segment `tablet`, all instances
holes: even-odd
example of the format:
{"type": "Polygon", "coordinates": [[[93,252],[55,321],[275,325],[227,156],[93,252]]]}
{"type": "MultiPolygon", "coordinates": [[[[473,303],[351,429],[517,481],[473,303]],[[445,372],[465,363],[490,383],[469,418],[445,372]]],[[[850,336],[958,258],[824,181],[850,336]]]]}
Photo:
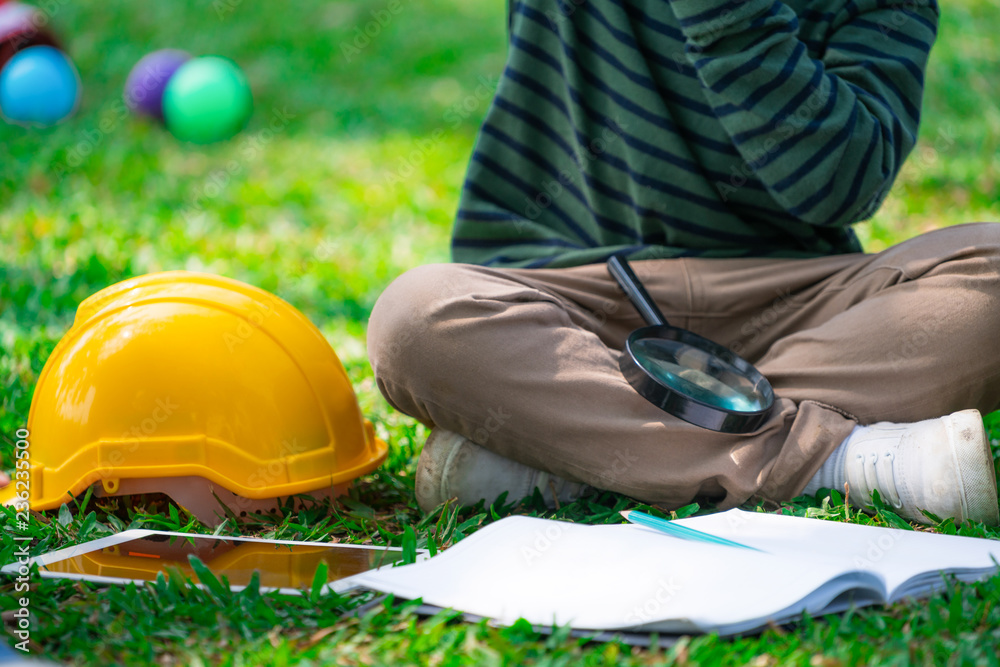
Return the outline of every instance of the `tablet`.
{"type": "MultiPolygon", "coordinates": [[[[258,573],[261,592],[276,591],[294,594],[310,589],[319,563],[327,564],[327,582],[322,592],[342,592],[357,587],[349,581],[353,575],[403,562],[404,556],[401,548],[204,535],[150,530],[128,530],[121,533],[12,563],[0,569],[0,573],[11,575],[26,575],[32,563],[37,563],[39,575],[44,578],[65,578],[111,584],[154,581],[161,572],[168,576],[171,570],[198,581],[188,556],[196,556],[219,578],[225,576],[233,590],[240,590],[248,585],[254,572],[258,573]]],[[[417,550],[417,561],[428,558],[427,550],[417,550]]]]}

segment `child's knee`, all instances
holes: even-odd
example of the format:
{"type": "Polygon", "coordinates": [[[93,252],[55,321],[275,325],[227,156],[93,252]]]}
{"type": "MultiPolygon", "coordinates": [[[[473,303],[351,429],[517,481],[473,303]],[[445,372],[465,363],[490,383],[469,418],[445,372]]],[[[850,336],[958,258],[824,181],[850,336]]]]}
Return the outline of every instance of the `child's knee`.
{"type": "Polygon", "coordinates": [[[369,357],[377,378],[389,378],[403,374],[412,374],[418,370],[411,367],[426,362],[432,362],[435,355],[434,346],[441,342],[432,332],[441,317],[441,309],[444,302],[459,297],[461,293],[462,274],[466,267],[454,264],[432,264],[415,268],[398,277],[383,293],[376,302],[369,320],[367,337],[369,357]]]}

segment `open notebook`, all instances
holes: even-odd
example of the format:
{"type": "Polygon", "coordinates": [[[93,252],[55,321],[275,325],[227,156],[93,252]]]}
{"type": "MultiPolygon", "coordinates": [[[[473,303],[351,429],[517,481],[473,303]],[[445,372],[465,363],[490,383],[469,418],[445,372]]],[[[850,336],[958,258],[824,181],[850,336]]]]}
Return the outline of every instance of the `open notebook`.
{"type": "Polygon", "coordinates": [[[354,584],[511,624],[521,617],[538,626],[562,625],[591,630],[655,631],[665,633],[716,632],[725,635],[748,632],[798,619],[805,612],[815,616],[842,611],[850,607],[927,595],[947,585],[942,571],[969,582],[996,574],[1000,557],[1000,541],[864,526],[811,519],[731,510],[723,513],[680,520],[681,524],[754,547],[760,551],[680,539],[649,528],[629,524],[592,526],[526,517],[509,517],[486,527],[436,557],[416,564],[367,572],[352,578],[354,584]]]}

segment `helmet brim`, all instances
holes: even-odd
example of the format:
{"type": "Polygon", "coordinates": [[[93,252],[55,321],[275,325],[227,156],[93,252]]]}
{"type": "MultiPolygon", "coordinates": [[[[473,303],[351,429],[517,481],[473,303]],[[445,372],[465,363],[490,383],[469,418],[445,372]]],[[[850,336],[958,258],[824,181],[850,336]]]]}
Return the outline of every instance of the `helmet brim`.
{"type": "Polygon", "coordinates": [[[7,506],[14,505],[17,501],[16,481],[12,480],[7,486],[0,488],[0,505],[7,506]]]}

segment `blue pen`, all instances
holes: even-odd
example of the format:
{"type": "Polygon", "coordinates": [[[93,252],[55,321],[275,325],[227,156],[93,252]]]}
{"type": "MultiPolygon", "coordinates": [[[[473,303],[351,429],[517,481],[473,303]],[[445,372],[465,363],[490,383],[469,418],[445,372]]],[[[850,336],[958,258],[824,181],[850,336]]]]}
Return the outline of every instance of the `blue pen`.
{"type": "Polygon", "coordinates": [[[760,551],[760,549],[724,538],[716,536],[681,525],[674,522],[637,511],[627,510],[619,512],[628,522],[652,528],[673,536],[683,539],[698,541],[760,551]]]}

